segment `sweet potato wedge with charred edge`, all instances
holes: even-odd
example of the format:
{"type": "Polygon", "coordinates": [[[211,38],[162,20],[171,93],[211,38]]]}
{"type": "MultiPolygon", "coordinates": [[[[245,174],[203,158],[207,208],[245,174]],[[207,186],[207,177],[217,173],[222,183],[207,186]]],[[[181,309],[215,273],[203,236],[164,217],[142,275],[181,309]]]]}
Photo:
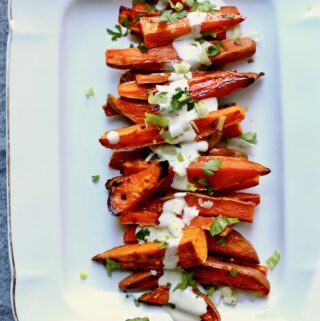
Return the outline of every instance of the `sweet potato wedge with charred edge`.
{"type": "Polygon", "coordinates": [[[162,272],[158,272],[156,273],[158,274],[154,275],[149,271],[138,272],[134,273],[123,279],[119,282],[119,288],[124,291],[133,290],[133,291],[138,290],[143,290],[151,288],[156,288],[158,285],[158,280],[162,272]]]}
{"type": "MultiPolygon", "coordinates": [[[[175,39],[191,32],[191,27],[187,17],[180,19],[174,23],[158,22],[158,17],[140,17],[140,25],[146,47],[151,48],[170,43],[175,39]]],[[[210,13],[208,13],[204,22],[202,23],[200,28],[201,32],[222,32],[244,21],[244,17],[240,15],[236,7],[222,7],[219,11],[210,13]],[[231,20],[230,18],[232,14],[233,18],[231,20]]]]}
{"type": "Polygon", "coordinates": [[[200,267],[194,267],[194,276],[197,281],[202,284],[206,284],[223,285],[229,286],[235,288],[254,291],[264,296],[268,295],[270,291],[270,286],[269,282],[263,273],[256,269],[251,267],[243,266],[228,262],[225,262],[213,257],[208,257],[205,263],[200,267]],[[232,271],[237,271],[237,275],[233,276],[229,273],[232,271]]]}
{"type": "MultiPolygon", "coordinates": [[[[189,88],[189,94],[193,100],[199,100],[212,97],[216,97],[219,98],[224,97],[234,92],[250,85],[265,74],[263,73],[241,73],[230,71],[213,71],[202,76],[198,76],[188,80],[189,88]]],[[[148,99],[148,92],[156,92],[155,86],[151,84],[145,85],[141,85],[136,82],[130,82],[120,83],[118,86],[118,92],[121,97],[133,99],[146,100],[148,99]]]]}
{"type": "Polygon", "coordinates": [[[163,161],[165,162],[152,163],[144,170],[138,173],[125,177],[119,177],[115,180],[113,180],[109,190],[108,205],[109,210],[112,214],[117,215],[122,211],[134,209],[139,204],[146,199],[156,190],[168,173],[168,161],[163,161]]]}
{"type": "MultiPolygon", "coordinates": [[[[139,148],[153,145],[165,142],[164,141],[160,134],[160,130],[149,123],[147,127],[141,124],[113,130],[119,134],[119,141],[115,144],[110,143],[108,137],[109,131],[102,135],[99,140],[101,144],[107,148],[118,150],[118,149],[125,150],[139,148]]],[[[226,116],[223,129],[236,124],[244,119],[245,115],[243,110],[238,106],[234,106],[225,109],[219,110],[209,113],[206,117],[198,118],[193,121],[198,135],[197,141],[206,137],[207,137],[216,131],[221,116],[226,116]]]]}
{"type": "MultiPolygon", "coordinates": [[[[117,247],[103,253],[96,255],[92,260],[104,263],[108,258],[120,263],[121,267],[125,269],[148,270],[162,270],[163,266],[163,261],[165,253],[165,249],[162,243],[147,243],[143,244],[130,244],[117,247]]],[[[179,256],[178,267],[185,268],[200,265],[206,260],[207,254],[207,245],[205,233],[201,228],[186,228],[184,231],[178,247],[178,258],[179,256]]]]}
{"type": "MultiPolygon", "coordinates": [[[[227,196],[221,197],[210,196],[202,194],[192,193],[188,192],[185,197],[185,201],[189,207],[195,206],[199,211],[199,215],[209,217],[213,217],[221,215],[229,217],[238,218],[239,220],[252,223],[253,221],[253,217],[256,204],[252,202],[243,201],[237,198],[229,197],[227,196]],[[199,201],[206,202],[212,202],[212,207],[208,209],[199,205],[199,201]]],[[[148,200],[143,206],[136,210],[125,211],[120,214],[120,223],[123,224],[158,225],[158,219],[162,211],[162,203],[172,197],[171,195],[168,197],[148,200]]]]}
{"type": "MultiPolygon", "coordinates": [[[[146,293],[140,296],[138,300],[145,303],[150,304],[159,305],[163,305],[169,301],[169,288],[163,286],[157,288],[151,292],[150,293],[146,293]]],[[[201,321],[219,321],[221,320],[220,315],[216,308],[209,298],[205,295],[201,293],[202,294],[199,294],[206,302],[208,306],[206,314],[202,315],[201,317],[201,321]]],[[[195,289],[194,292],[198,294],[195,289]]]]}
{"type": "Polygon", "coordinates": [[[116,151],[112,154],[109,162],[109,166],[114,169],[118,169],[120,170],[124,162],[136,160],[143,160],[150,154],[150,150],[146,148],[140,148],[142,149],[138,149],[129,151],[116,151]]]}
{"type": "MultiPolygon", "coordinates": [[[[217,191],[225,192],[231,190],[236,190],[240,188],[246,188],[257,185],[259,182],[259,177],[270,173],[270,169],[267,168],[258,163],[250,161],[246,159],[221,156],[200,156],[197,161],[192,162],[187,169],[188,181],[195,184],[199,191],[205,190],[204,187],[198,184],[199,179],[205,179],[209,185],[213,187],[217,191]],[[205,176],[203,169],[205,163],[212,159],[218,159],[222,162],[220,168],[211,176],[205,176]]],[[[140,171],[147,166],[147,162],[143,161],[124,162],[122,169],[123,173],[134,173],[140,171]]],[[[173,176],[173,171],[171,167],[169,167],[169,173],[163,184],[170,186],[173,176]]]]}
{"type": "Polygon", "coordinates": [[[241,158],[248,159],[248,155],[245,153],[241,151],[230,149],[225,148],[220,146],[216,146],[210,150],[208,154],[208,155],[213,156],[223,156],[241,158]]]}
{"type": "Polygon", "coordinates": [[[208,249],[209,253],[216,254],[221,254],[240,259],[250,262],[254,264],[259,264],[259,258],[256,251],[250,242],[245,238],[241,234],[235,230],[232,230],[229,234],[223,237],[223,243],[221,243],[221,236],[216,236],[212,237],[210,233],[206,233],[207,239],[208,249]]]}
{"type": "MultiPolygon", "coordinates": [[[[118,69],[144,70],[155,71],[168,70],[171,64],[182,61],[171,44],[153,48],[142,54],[139,48],[115,49],[110,49],[106,50],[106,64],[110,67],[118,69]]],[[[221,40],[222,45],[219,53],[210,59],[214,66],[221,66],[235,61],[253,56],[256,50],[256,45],[255,41],[249,38],[240,38],[242,45],[238,45],[234,43],[234,39],[221,40]]]]}

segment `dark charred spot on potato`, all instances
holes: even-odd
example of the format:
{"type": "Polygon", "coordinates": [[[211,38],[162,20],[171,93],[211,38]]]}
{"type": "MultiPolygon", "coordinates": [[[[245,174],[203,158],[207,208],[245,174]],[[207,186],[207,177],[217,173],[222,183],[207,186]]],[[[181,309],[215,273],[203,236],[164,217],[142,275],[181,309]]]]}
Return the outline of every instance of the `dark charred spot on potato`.
{"type": "Polygon", "coordinates": [[[217,122],[215,121],[211,123],[211,128],[215,129],[217,125],[217,122]]]}
{"type": "Polygon", "coordinates": [[[169,162],[167,161],[163,161],[158,164],[161,166],[161,170],[160,179],[161,179],[165,178],[168,174],[169,170],[169,162]]]}
{"type": "Polygon", "coordinates": [[[123,183],[124,179],[121,178],[112,182],[112,187],[117,187],[121,185],[123,183]]]}
{"type": "Polygon", "coordinates": [[[160,105],[153,105],[151,108],[152,111],[155,112],[159,111],[160,109],[160,105]]]}
{"type": "Polygon", "coordinates": [[[128,197],[124,194],[121,195],[121,200],[126,200],[127,198],[128,197]]]}

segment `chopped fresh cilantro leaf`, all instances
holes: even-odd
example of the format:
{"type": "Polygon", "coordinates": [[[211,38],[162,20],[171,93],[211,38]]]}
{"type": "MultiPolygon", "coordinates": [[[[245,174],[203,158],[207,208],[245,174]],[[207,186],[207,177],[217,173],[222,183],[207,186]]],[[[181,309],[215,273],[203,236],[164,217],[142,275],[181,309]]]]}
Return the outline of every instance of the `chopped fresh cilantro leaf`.
{"type": "Polygon", "coordinates": [[[249,65],[251,63],[254,63],[254,59],[252,58],[251,57],[248,61],[249,65]]]}
{"type": "Polygon", "coordinates": [[[183,89],[179,88],[176,88],[176,92],[175,93],[172,97],[169,109],[169,111],[173,112],[178,110],[182,108],[185,104],[188,104],[193,102],[191,97],[190,97],[188,93],[187,88],[183,89]]]}
{"type": "Polygon", "coordinates": [[[208,182],[206,181],[208,180],[201,178],[203,179],[199,179],[197,182],[204,187],[205,187],[209,186],[208,182]]]}
{"type": "Polygon", "coordinates": [[[175,288],[174,287],[174,291],[178,289],[183,290],[185,290],[188,286],[193,287],[196,285],[196,281],[193,278],[194,274],[193,272],[189,272],[183,271],[181,275],[181,282],[177,284],[175,288]]]}
{"type": "Polygon", "coordinates": [[[126,17],[121,21],[121,25],[127,28],[130,28],[130,24],[128,18],[126,17]]]}
{"type": "Polygon", "coordinates": [[[159,156],[157,155],[153,155],[150,160],[156,161],[154,160],[160,160],[159,156]]]}
{"type": "Polygon", "coordinates": [[[141,240],[145,242],[145,243],[147,242],[146,237],[150,235],[150,231],[146,228],[143,228],[139,230],[136,234],[136,238],[139,240],[141,240]]]}
{"type": "Polygon", "coordinates": [[[164,22],[173,23],[178,21],[178,20],[183,18],[187,16],[188,13],[186,11],[174,12],[171,10],[165,10],[162,14],[158,19],[158,22],[164,22]]]}
{"type": "Polygon", "coordinates": [[[120,269],[120,263],[114,261],[108,258],[106,260],[106,268],[108,276],[110,277],[112,276],[112,272],[115,270],[120,269]]]}
{"type": "Polygon", "coordinates": [[[133,45],[131,42],[129,47],[131,48],[135,48],[134,43],[133,45]]]}
{"type": "Polygon", "coordinates": [[[132,4],[139,4],[137,3],[142,4],[146,4],[147,2],[147,0],[132,0],[132,4]]]}
{"type": "Polygon", "coordinates": [[[168,118],[164,116],[158,115],[153,114],[145,113],[146,120],[150,123],[151,123],[157,127],[163,128],[168,126],[169,124],[169,120],[168,118]]]}
{"type": "Polygon", "coordinates": [[[139,317],[136,317],[132,319],[126,319],[126,321],[149,321],[151,320],[147,317],[141,317],[143,318],[139,317]]]}
{"type": "Polygon", "coordinates": [[[213,158],[214,159],[212,159],[204,164],[204,168],[203,170],[205,175],[208,176],[212,176],[214,174],[213,172],[218,170],[220,168],[221,164],[221,160],[213,158]]]}
{"type": "Polygon", "coordinates": [[[238,273],[239,272],[235,269],[231,269],[230,272],[229,272],[232,277],[236,277],[238,273]]]}
{"type": "Polygon", "coordinates": [[[184,5],[180,2],[178,2],[175,4],[170,0],[169,1],[169,3],[171,8],[176,10],[176,11],[180,12],[184,9],[184,5]]]}
{"type": "Polygon", "coordinates": [[[239,136],[239,138],[249,143],[253,144],[257,144],[257,134],[253,132],[248,132],[246,133],[245,133],[239,136]]]}
{"type": "Polygon", "coordinates": [[[227,226],[232,225],[239,223],[239,219],[226,217],[221,215],[217,217],[216,217],[214,221],[212,223],[210,227],[210,232],[212,236],[214,236],[220,234],[227,226]]]}
{"type": "Polygon", "coordinates": [[[279,251],[277,250],[275,250],[272,256],[268,258],[266,262],[267,266],[271,269],[274,269],[276,267],[280,260],[281,255],[279,251]]]}
{"type": "Polygon", "coordinates": [[[201,36],[204,37],[210,37],[215,38],[217,37],[217,33],[215,32],[203,31],[205,32],[201,32],[201,36]]]}
{"type": "Polygon", "coordinates": [[[86,90],[86,95],[87,97],[91,97],[95,95],[95,92],[93,87],[92,86],[90,87],[86,90]]]}
{"type": "Polygon", "coordinates": [[[136,307],[139,307],[140,305],[140,301],[136,299],[134,299],[134,303],[136,307]]]}
{"type": "Polygon", "coordinates": [[[166,285],[166,287],[171,288],[172,284],[169,282],[167,282],[166,285]]]}
{"type": "Polygon", "coordinates": [[[175,304],[168,302],[166,302],[162,305],[167,306],[168,306],[172,309],[175,309],[176,305],[175,307],[175,304]]]}
{"type": "Polygon", "coordinates": [[[124,29],[118,24],[116,24],[115,27],[116,30],[112,30],[107,28],[106,30],[109,35],[112,36],[112,41],[116,41],[121,38],[124,37],[125,37],[129,34],[129,30],[128,28],[124,29]]]}
{"type": "Polygon", "coordinates": [[[217,242],[220,246],[225,247],[227,244],[226,239],[223,237],[221,237],[217,242]]]}
{"type": "Polygon", "coordinates": [[[138,46],[139,49],[141,53],[144,53],[148,51],[148,50],[144,43],[140,43],[138,46]]]}
{"type": "Polygon", "coordinates": [[[91,176],[92,182],[96,184],[97,183],[98,183],[100,179],[100,175],[93,175],[95,176],[91,176]]]}
{"type": "Polygon", "coordinates": [[[190,9],[190,11],[205,12],[212,12],[217,11],[217,7],[209,1],[200,1],[202,2],[195,0],[188,0],[187,3],[190,9]]]}

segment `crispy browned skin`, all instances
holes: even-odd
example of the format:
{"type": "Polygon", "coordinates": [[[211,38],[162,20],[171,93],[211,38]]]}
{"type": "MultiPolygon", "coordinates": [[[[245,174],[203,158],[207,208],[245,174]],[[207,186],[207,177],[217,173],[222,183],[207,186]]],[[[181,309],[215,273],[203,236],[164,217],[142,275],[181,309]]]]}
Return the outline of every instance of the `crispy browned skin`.
{"type": "Polygon", "coordinates": [[[209,155],[214,156],[223,156],[232,157],[243,158],[248,159],[248,155],[245,153],[241,151],[231,149],[227,149],[223,147],[217,146],[216,146],[209,150],[208,156],[209,155]]]}
{"type": "MultiPolygon", "coordinates": [[[[102,135],[99,140],[101,144],[107,148],[118,150],[125,150],[139,148],[162,143],[165,141],[160,134],[160,130],[154,126],[149,124],[147,127],[142,124],[138,124],[127,127],[113,130],[119,134],[119,141],[115,144],[111,144],[108,138],[109,131],[102,135]]],[[[234,106],[209,113],[206,117],[198,118],[193,121],[198,135],[197,140],[207,137],[216,131],[219,122],[219,118],[222,116],[226,117],[223,125],[223,129],[233,125],[244,119],[245,115],[243,109],[239,106],[234,106]]]]}
{"type": "Polygon", "coordinates": [[[250,242],[245,238],[241,234],[235,230],[232,230],[229,234],[222,238],[221,236],[216,236],[212,237],[210,233],[206,233],[207,237],[208,251],[214,254],[221,254],[251,262],[255,264],[259,264],[259,258],[256,251],[250,242]]]}
{"type": "MultiPolygon", "coordinates": [[[[159,305],[163,305],[169,301],[169,288],[165,287],[166,286],[162,286],[155,289],[151,292],[147,293],[144,294],[139,297],[139,301],[150,304],[159,305]]],[[[206,302],[208,306],[207,308],[207,312],[206,314],[201,316],[201,320],[204,321],[220,321],[220,315],[216,308],[210,299],[205,295],[201,293],[200,295],[206,302]]],[[[197,293],[195,289],[195,293],[197,293]]]]}
{"type": "MultiPolygon", "coordinates": [[[[140,25],[146,47],[151,48],[170,43],[176,38],[187,34],[191,32],[191,27],[187,17],[180,19],[174,23],[158,22],[158,17],[140,17],[140,25]]],[[[237,24],[241,23],[244,19],[239,13],[236,7],[222,7],[219,11],[210,13],[208,13],[206,20],[201,25],[201,32],[222,32],[232,27],[237,24]],[[226,15],[233,16],[232,19],[226,17],[226,15]]]]}
{"type": "MultiPolygon", "coordinates": [[[[248,159],[220,156],[200,156],[197,160],[191,163],[187,169],[188,181],[195,184],[198,191],[204,191],[206,190],[202,185],[198,183],[199,179],[203,179],[218,192],[225,193],[255,186],[255,185],[259,184],[259,177],[267,175],[271,172],[270,169],[258,163],[247,160],[248,159]],[[221,161],[221,167],[211,176],[206,176],[203,171],[205,163],[212,159],[217,159],[221,161]]],[[[143,161],[135,161],[124,163],[123,168],[129,169],[128,172],[132,173],[140,171],[147,166],[147,163],[143,161]]],[[[170,186],[173,178],[173,171],[171,167],[169,167],[169,173],[162,186],[170,186]]]]}
{"type": "MultiPolygon", "coordinates": [[[[170,45],[165,45],[153,48],[142,54],[139,48],[115,49],[110,49],[106,50],[106,64],[110,67],[118,69],[144,70],[153,71],[160,71],[168,68],[171,64],[181,61],[174,48],[170,45]]],[[[222,45],[220,53],[213,57],[210,58],[214,66],[221,66],[235,61],[253,56],[256,50],[256,42],[249,38],[241,38],[242,45],[235,44],[233,39],[221,40],[222,45]]]]}
{"type": "MultiPolygon", "coordinates": [[[[243,221],[253,223],[253,217],[256,204],[252,202],[240,200],[239,198],[226,196],[222,197],[209,196],[207,195],[189,192],[185,197],[185,199],[189,207],[195,206],[199,211],[199,215],[209,217],[213,217],[221,215],[229,217],[237,218],[243,221]],[[212,207],[208,209],[199,205],[199,202],[205,202],[209,201],[213,203],[212,207]]],[[[163,198],[152,199],[148,201],[138,209],[129,211],[125,211],[120,214],[120,223],[123,224],[158,225],[158,219],[162,212],[162,203],[170,198],[165,197],[163,198]]]]}
{"type": "MultiPolygon", "coordinates": [[[[162,243],[146,243],[144,244],[130,244],[117,247],[103,253],[96,255],[93,260],[103,263],[105,262],[107,258],[119,262],[122,268],[125,268],[139,270],[162,270],[163,266],[163,261],[165,253],[165,249],[162,243]]],[[[200,265],[206,260],[207,254],[207,245],[205,233],[201,228],[186,228],[183,233],[182,239],[180,241],[178,249],[178,257],[179,255],[178,267],[185,268],[200,265]]]]}
{"type": "Polygon", "coordinates": [[[235,288],[254,291],[264,296],[268,295],[270,290],[270,285],[264,274],[257,269],[250,267],[246,266],[242,266],[232,263],[228,262],[224,262],[216,258],[212,257],[208,257],[205,263],[200,267],[194,267],[195,278],[197,281],[203,284],[226,285],[235,288]],[[237,271],[237,275],[233,276],[229,273],[232,271],[237,271]]]}
{"type": "MultiPolygon", "coordinates": [[[[216,97],[219,98],[224,97],[234,92],[250,85],[265,74],[263,73],[241,73],[230,71],[213,71],[199,74],[188,81],[189,87],[189,94],[193,100],[199,100],[212,97],[216,97]]],[[[154,84],[146,84],[142,85],[134,81],[120,83],[118,86],[118,92],[121,97],[142,100],[148,100],[148,92],[156,92],[154,84]]]]}
{"type": "Polygon", "coordinates": [[[142,149],[138,149],[127,151],[116,151],[112,153],[109,163],[109,165],[111,168],[120,170],[123,164],[124,163],[128,161],[141,160],[143,160],[149,155],[150,151],[146,148],[140,148],[142,149]]]}
{"type": "Polygon", "coordinates": [[[109,191],[108,206],[109,210],[112,214],[117,215],[122,211],[127,211],[133,209],[143,201],[145,200],[156,190],[168,173],[168,162],[151,163],[144,171],[125,177],[121,177],[113,180],[109,191]]]}

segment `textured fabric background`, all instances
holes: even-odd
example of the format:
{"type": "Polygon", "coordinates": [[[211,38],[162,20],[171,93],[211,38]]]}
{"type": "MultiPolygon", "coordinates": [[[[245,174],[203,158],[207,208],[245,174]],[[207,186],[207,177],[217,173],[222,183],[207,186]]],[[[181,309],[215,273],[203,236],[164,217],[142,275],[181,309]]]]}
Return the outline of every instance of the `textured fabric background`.
{"type": "Polygon", "coordinates": [[[14,321],[12,314],[10,300],[10,283],[11,279],[9,262],[8,257],[7,226],[7,219],[6,204],[7,200],[6,193],[6,129],[5,125],[6,109],[6,91],[5,87],[6,79],[6,52],[8,28],[7,21],[7,0],[0,0],[0,106],[0,133],[1,137],[0,146],[0,321],[14,321]]]}

